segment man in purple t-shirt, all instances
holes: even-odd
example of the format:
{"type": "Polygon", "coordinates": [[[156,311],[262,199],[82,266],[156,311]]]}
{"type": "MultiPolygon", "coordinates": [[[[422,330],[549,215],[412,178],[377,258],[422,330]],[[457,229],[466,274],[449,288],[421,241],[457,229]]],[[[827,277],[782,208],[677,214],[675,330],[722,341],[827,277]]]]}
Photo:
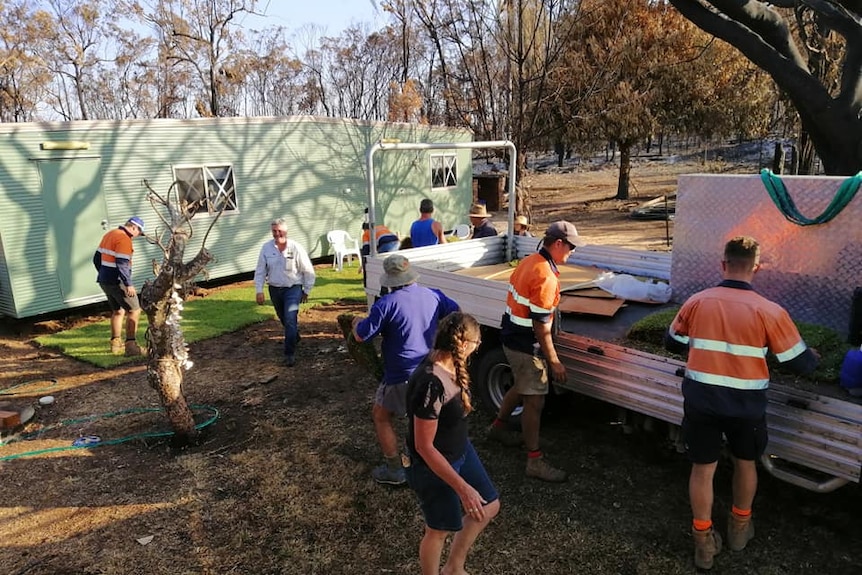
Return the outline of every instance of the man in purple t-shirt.
{"type": "Polygon", "coordinates": [[[438,290],[417,285],[418,274],[403,255],[395,254],[384,259],[384,273],[380,279],[380,284],[391,291],[373,304],[367,318],[354,318],[353,333],[358,341],[369,340],[379,334],[383,337],[381,348],[384,365],[383,380],[377,389],[372,414],[377,438],[383,452],[385,463],[373,469],[372,475],[376,482],[391,485],[402,485],[407,482],[399,451],[397,438],[393,425],[393,416],[406,417],[406,390],[409,377],[431,349],[439,320],[451,313],[459,310],[459,305],[438,290]]]}

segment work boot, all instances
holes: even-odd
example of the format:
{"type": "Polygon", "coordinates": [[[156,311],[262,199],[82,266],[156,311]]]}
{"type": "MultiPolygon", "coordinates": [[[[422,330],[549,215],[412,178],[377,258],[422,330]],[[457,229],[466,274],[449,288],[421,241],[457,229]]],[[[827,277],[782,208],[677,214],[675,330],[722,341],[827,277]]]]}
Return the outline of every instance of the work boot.
{"type": "Polygon", "coordinates": [[[734,551],[740,551],[744,549],[749,541],[753,538],[755,534],[753,521],[750,515],[746,517],[740,517],[731,512],[728,519],[727,543],[729,548],[734,551]]]}
{"type": "Polygon", "coordinates": [[[142,355],[142,348],[137,344],[135,340],[127,340],[125,343],[125,356],[131,357],[136,356],[142,355]]]}
{"type": "Polygon", "coordinates": [[[691,528],[695,546],[695,566],[700,569],[708,570],[713,567],[713,558],[720,553],[722,545],[721,536],[712,528],[702,531],[691,528]]]}
{"type": "Polygon", "coordinates": [[[111,338],[110,343],[111,349],[111,353],[117,355],[124,353],[125,349],[122,339],[119,337],[114,337],[116,338],[111,338]]]}
{"type": "Polygon", "coordinates": [[[566,481],[567,477],[567,473],[560,469],[553,467],[545,461],[543,456],[535,458],[528,458],[526,466],[526,475],[547,482],[558,483],[566,481]]]}
{"type": "Polygon", "coordinates": [[[502,427],[492,425],[488,427],[487,435],[488,439],[502,444],[509,447],[519,447],[522,443],[522,437],[520,433],[508,430],[502,427]]]}

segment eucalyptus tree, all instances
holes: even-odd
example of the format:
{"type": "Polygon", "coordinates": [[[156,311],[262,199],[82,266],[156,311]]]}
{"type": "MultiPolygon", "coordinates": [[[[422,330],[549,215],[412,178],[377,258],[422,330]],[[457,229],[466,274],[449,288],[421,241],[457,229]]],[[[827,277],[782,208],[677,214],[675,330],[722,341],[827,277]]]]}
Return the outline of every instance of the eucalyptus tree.
{"type": "Polygon", "coordinates": [[[32,3],[25,0],[0,3],[0,122],[22,122],[34,120],[39,103],[45,99],[47,90],[53,78],[42,56],[49,50],[48,45],[52,40],[53,18],[48,12],[34,7],[32,3]]]}
{"type": "Polygon", "coordinates": [[[767,2],[752,0],[745,2],[734,0],[669,0],[683,15],[699,27],[734,46],[751,61],[769,74],[795,107],[805,134],[810,140],[828,174],[854,174],[862,169],[862,3],[858,0],[784,0],[767,2]]]}
{"type": "Polygon", "coordinates": [[[142,0],[129,0],[128,5],[129,13],[153,27],[160,40],[160,48],[164,54],[158,59],[173,71],[182,68],[182,73],[195,80],[197,90],[194,106],[200,116],[237,115],[235,97],[248,71],[238,64],[243,60],[233,58],[243,37],[240,19],[244,14],[256,14],[255,10],[258,0],[142,0]]]}
{"type": "Polygon", "coordinates": [[[616,197],[623,200],[629,197],[631,158],[634,147],[658,131],[671,129],[708,138],[718,135],[756,133],[769,116],[769,86],[746,61],[698,30],[666,4],[647,0],[584,0],[578,22],[565,57],[553,72],[557,115],[567,126],[569,138],[585,150],[594,149],[599,142],[613,142],[620,150],[620,172],[616,197]]]}
{"type": "Polygon", "coordinates": [[[45,32],[54,38],[48,46],[49,50],[43,56],[49,69],[55,76],[48,103],[64,120],[81,119],[94,119],[89,105],[96,97],[93,87],[97,85],[101,66],[112,58],[113,41],[111,24],[117,20],[117,12],[110,9],[110,4],[96,0],[48,0],[46,8],[53,16],[52,21],[44,23],[48,26],[45,32]]]}

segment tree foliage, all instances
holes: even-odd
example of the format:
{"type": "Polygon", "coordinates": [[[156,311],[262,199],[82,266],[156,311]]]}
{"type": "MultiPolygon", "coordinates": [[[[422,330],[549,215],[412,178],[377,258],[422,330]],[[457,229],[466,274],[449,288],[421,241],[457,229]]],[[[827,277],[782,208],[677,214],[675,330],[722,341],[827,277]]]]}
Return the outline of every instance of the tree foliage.
{"type": "Polygon", "coordinates": [[[628,199],[630,158],[634,147],[657,132],[672,131],[705,137],[761,134],[770,116],[769,85],[753,66],[723,43],[717,42],[697,29],[666,4],[644,0],[587,0],[583,4],[560,66],[552,72],[555,100],[551,114],[566,127],[560,137],[584,150],[594,149],[602,142],[611,142],[620,149],[620,173],[617,198],[628,199]]]}
{"type": "Polygon", "coordinates": [[[830,174],[852,174],[862,170],[862,2],[829,0],[786,0],[774,2],[721,0],[669,0],[683,15],[705,31],[728,42],[770,75],[793,104],[799,116],[801,125],[822,160],[825,171],[830,174]]]}

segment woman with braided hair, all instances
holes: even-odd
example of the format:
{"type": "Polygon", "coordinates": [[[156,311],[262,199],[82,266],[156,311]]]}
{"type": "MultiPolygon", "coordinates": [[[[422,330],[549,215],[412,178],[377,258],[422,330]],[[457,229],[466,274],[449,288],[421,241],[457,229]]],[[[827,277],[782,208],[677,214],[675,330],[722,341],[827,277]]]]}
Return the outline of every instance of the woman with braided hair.
{"type": "Polygon", "coordinates": [[[433,348],[427,357],[414,372],[408,383],[407,396],[408,427],[407,446],[411,459],[407,472],[408,483],[417,494],[426,525],[425,533],[418,549],[422,575],[464,575],[467,555],[477,537],[498,513],[500,508],[499,496],[468,438],[466,416],[472,411],[467,360],[481,345],[479,323],[469,314],[454,312],[439,321],[433,348]],[[455,531],[448,558],[441,572],[440,567],[442,552],[447,536],[455,531]]]}

